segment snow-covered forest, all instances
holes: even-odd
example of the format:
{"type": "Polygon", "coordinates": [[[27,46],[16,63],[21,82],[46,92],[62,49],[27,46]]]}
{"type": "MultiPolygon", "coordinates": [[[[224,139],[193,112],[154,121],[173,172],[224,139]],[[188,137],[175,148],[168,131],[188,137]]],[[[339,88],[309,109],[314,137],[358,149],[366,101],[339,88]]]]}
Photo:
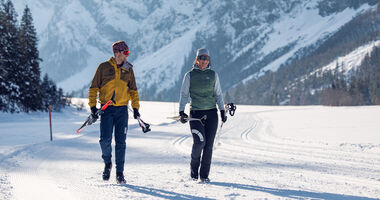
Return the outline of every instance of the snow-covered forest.
{"type": "Polygon", "coordinates": [[[38,38],[33,23],[33,18],[29,8],[25,6],[20,23],[17,20],[17,15],[12,1],[1,1],[0,8],[0,81],[0,112],[23,112],[47,110],[48,105],[52,105],[55,110],[59,110],[67,104],[63,98],[63,90],[56,87],[56,84],[45,74],[43,80],[40,74],[40,63],[41,61],[37,47],[38,38]]]}

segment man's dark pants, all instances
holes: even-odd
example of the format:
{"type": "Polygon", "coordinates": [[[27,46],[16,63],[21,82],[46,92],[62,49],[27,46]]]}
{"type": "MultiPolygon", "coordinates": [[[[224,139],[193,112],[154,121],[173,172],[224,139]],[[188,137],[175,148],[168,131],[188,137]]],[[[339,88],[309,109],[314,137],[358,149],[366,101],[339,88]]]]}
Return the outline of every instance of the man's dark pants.
{"type": "Polygon", "coordinates": [[[111,163],[112,151],[112,145],[111,147],[113,130],[114,128],[115,142],[115,154],[116,172],[123,172],[124,170],[125,155],[126,147],[126,140],[128,125],[128,106],[109,106],[101,116],[100,131],[100,144],[102,152],[102,157],[105,164],[111,163]]]}

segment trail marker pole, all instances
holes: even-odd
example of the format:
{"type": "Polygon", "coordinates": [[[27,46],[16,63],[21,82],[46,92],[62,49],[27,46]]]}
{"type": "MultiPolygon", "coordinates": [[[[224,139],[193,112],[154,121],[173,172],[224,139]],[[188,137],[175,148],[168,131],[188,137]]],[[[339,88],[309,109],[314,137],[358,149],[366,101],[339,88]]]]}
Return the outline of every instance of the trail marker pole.
{"type": "Polygon", "coordinates": [[[52,127],[51,112],[51,106],[49,103],[49,115],[50,129],[50,141],[54,140],[53,139],[52,134],[52,127]]]}

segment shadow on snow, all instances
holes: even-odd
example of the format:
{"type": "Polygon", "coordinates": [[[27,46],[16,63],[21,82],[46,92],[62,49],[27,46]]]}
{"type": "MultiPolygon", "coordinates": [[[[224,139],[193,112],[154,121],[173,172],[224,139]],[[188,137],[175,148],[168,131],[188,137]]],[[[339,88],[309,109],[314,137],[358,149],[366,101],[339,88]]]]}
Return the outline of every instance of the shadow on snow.
{"type": "Polygon", "coordinates": [[[191,195],[183,194],[178,193],[164,190],[160,189],[158,189],[142,186],[136,186],[128,184],[124,184],[126,185],[119,185],[128,188],[135,191],[136,192],[161,198],[173,200],[187,200],[194,199],[205,200],[209,200],[212,198],[199,197],[191,195]]]}
{"type": "Polygon", "coordinates": [[[304,198],[331,200],[360,200],[375,200],[375,198],[362,197],[358,196],[340,194],[326,193],[311,192],[307,191],[296,190],[286,189],[272,188],[242,184],[235,183],[217,182],[210,182],[211,185],[213,185],[225,187],[232,187],[238,189],[248,190],[253,191],[269,193],[277,196],[295,199],[306,199],[304,198]]]}

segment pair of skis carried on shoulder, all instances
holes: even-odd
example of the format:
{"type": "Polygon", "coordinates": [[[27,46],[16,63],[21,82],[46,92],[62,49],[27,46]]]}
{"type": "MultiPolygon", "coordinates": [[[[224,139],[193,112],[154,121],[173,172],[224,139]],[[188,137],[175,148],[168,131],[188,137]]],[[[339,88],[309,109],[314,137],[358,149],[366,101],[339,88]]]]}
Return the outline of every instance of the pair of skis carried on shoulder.
{"type": "MultiPolygon", "coordinates": [[[[96,122],[99,117],[100,116],[104,113],[108,106],[112,103],[116,104],[115,99],[114,101],[115,94],[115,90],[110,100],[99,109],[95,114],[95,116],[91,113],[86,120],[82,125],[76,132],[76,133],[80,133],[84,128],[96,122]]],[[[150,126],[151,125],[145,122],[138,116],[137,119],[138,122],[140,127],[141,127],[143,132],[145,133],[151,131],[150,126]]],[[[132,110],[129,108],[128,106],[129,110],[132,110]]]]}

